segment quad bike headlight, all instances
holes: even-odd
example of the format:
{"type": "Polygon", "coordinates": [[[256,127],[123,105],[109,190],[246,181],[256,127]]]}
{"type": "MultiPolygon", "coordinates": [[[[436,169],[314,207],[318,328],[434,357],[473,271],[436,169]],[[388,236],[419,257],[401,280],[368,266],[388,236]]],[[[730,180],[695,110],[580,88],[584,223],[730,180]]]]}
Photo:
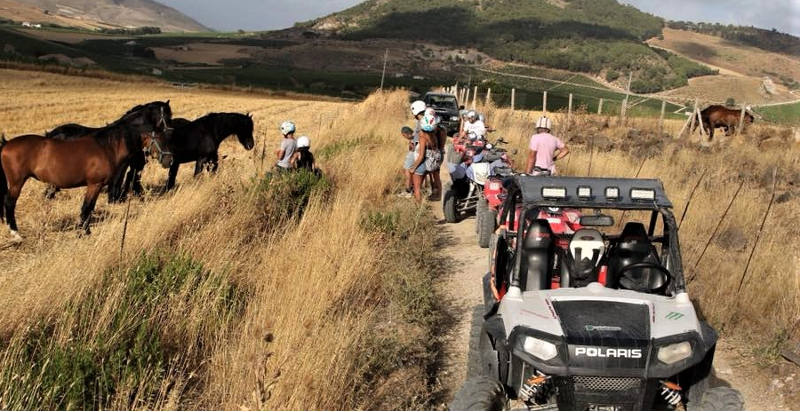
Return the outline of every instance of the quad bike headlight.
{"type": "Polygon", "coordinates": [[[558,354],[557,348],[555,344],[548,342],[544,340],[528,336],[526,337],[523,343],[523,349],[528,353],[542,360],[547,361],[556,357],[558,354]]]}
{"type": "Polygon", "coordinates": [[[692,354],[692,347],[689,341],[685,341],[664,346],[658,349],[658,353],[657,356],[658,360],[666,364],[672,364],[690,357],[692,354]]]}
{"type": "Polygon", "coordinates": [[[451,116],[450,120],[453,121],[457,121],[459,120],[458,116],[451,116]]]}

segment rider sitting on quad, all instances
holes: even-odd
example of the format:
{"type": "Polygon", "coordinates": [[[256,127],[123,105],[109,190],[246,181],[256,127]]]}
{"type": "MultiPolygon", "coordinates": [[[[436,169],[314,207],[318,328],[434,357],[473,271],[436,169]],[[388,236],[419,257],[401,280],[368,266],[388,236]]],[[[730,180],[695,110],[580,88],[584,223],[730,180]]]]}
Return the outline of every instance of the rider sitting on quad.
{"type": "Polygon", "coordinates": [[[548,117],[543,116],[538,119],[536,126],[537,133],[531,137],[529,146],[530,150],[527,163],[526,173],[534,176],[551,175],[556,175],[555,161],[562,159],[569,154],[569,150],[563,142],[558,138],[550,134],[552,127],[552,122],[548,117]]]}
{"type": "Polygon", "coordinates": [[[484,122],[480,120],[478,114],[474,110],[467,113],[467,122],[464,124],[461,137],[463,138],[468,137],[471,139],[485,139],[487,133],[487,129],[484,122]]]}

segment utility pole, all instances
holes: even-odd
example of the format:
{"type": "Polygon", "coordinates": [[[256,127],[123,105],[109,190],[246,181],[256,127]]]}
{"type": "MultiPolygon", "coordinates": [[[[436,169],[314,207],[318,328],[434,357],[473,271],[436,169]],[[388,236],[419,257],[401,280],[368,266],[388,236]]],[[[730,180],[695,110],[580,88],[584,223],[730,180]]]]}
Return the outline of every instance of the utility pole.
{"type": "Polygon", "coordinates": [[[385,77],[387,64],[388,58],[389,49],[387,48],[385,51],[384,61],[380,88],[381,92],[383,90],[385,77]]]}

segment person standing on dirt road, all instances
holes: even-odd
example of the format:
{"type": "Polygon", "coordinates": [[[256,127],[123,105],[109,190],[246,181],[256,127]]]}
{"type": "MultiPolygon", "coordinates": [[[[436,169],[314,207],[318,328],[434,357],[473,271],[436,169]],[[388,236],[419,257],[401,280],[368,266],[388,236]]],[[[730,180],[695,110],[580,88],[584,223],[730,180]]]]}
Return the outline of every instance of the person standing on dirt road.
{"type": "Polygon", "coordinates": [[[543,116],[538,119],[536,126],[537,133],[531,137],[529,147],[530,150],[527,163],[526,173],[534,176],[551,175],[555,175],[556,171],[555,162],[563,158],[569,154],[569,150],[565,144],[558,138],[551,134],[552,124],[551,120],[547,116],[543,116]]]}
{"type": "Polygon", "coordinates": [[[445,151],[445,147],[447,140],[447,132],[444,128],[440,126],[441,120],[433,108],[427,108],[425,115],[434,117],[436,120],[436,128],[431,132],[431,137],[436,147],[435,151],[429,151],[428,158],[426,161],[426,169],[431,179],[431,194],[428,200],[433,201],[441,200],[442,191],[441,172],[441,166],[445,151]]]}
{"type": "Polygon", "coordinates": [[[413,166],[415,159],[415,150],[416,146],[415,139],[415,134],[414,130],[407,126],[401,128],[401,134],[407,143],[408,149],[403,165],[403,172],[405,176],[405,191],[398,196],[409,198],[413,196],[413,171],[408,170],[413,166]]]}
{"type": "Polygon", "coordinates": [[[440,169],[437,165],[437,157],[439,166],[441,162],[441,155],[439,151],[439,147],[437,131],[439,118],[433,113],[426,111],[419,122],[420,129],[419,136],[419,140],[416,146],[416,150],[414,163],[407,170],[413,174],[414,194],[415,199],[420,203],[422,202],[422,186],[429,169],[440,169]]]}
{"type": "Polygon", "coordinates": [[[294,123],[290,121],[286,121],[281,124],[280,129],[283,136],[281,143],[280,148],[275,151],[278,161],[275,168],[280,171],[288,171],[291,167],[291,159],[297,147],[297,143],[294,137],[296,127],[294,123]]]}

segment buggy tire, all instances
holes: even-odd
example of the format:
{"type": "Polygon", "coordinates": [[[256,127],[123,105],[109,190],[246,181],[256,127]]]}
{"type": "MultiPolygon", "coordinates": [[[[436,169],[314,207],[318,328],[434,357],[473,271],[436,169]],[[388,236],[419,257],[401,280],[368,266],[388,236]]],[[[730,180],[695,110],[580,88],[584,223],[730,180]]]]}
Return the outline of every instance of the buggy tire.
{"type": "Polygon", "coordinates": [[[481,198],[477,200],[476,209],[476,232],[480,238],[481,235],[482,221],[484,218],[484,214],[488,209],[488,202],[485,198],[481,198]]]}
{"type": "Polygon", "coordinates": [[[702,398],[697,405],[688,404],[688,410],[709,411],[707,410],[724,411],[739,411],[744,409],[744,398],[738,390],[728,387],[716,387],[707,389],[703,394],[702,398]]]}
{"type": "Polygon", "coordinates": [[[456,206],[457,201],[455,192],[450,185],[448,185],[444,194],[443,199],[443,213],[446,223],[456,223],[458,220],[458,213],[456,209],[457,205],[456,206]]]}
{"type": "Polygon", "coordinates": [[[497,211],[492,210],[485,210],[482,214],[479,220],[480,228],[478,235],[478,243],[481,248],[486,248],[490,247],[492,237],[496,228],[497,211]]]}
{"type": "Polygon", "coordinates": [[[501,383],[495,379],[485,376],[478,376],[467,380],[455,395],[453,400],[450,405],[449,409],[456,411],[498,411],[507,409],[508,405],[508,400],[505,389],[501,383]]]}

